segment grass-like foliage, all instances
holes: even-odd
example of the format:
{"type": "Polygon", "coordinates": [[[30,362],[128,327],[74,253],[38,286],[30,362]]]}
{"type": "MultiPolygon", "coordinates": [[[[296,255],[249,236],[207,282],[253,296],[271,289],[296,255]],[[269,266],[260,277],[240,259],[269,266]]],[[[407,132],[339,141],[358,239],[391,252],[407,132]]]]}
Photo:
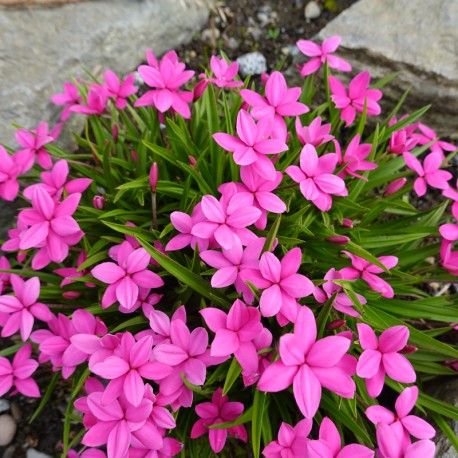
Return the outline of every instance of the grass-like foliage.
{"type": "Polygon", "coordinates": [[[145,85],[140,97],[133,74],[122,80],[108,70],[102,80],[66,82],[64,93],[53,95],[53,102],[63,107],[62,124],[71,116],[87,116],[83,135],[73,134],[79,149],[73,154],[56,145],[61,123],[50,131],[45,121],[35,130],[17,129],[18,150],[0,147],[0,197],[13,201],[18,195],[24,205],[1,248],[9,255],[0,258],[0,335],[11,343],[0,351],[0,395],[17,393],[43,398],[33,418],[42,415],[60,377],[67,380],[72,390],[65,419],[62,457],[127,458],[232,456],[299,457],[433,457],[435,429],[424,418],[433,422],[458,446],[447,419],[457,419],[458,408],[425,394],[424,386],[439,377],[456,376],[458,351],[452,340],[458,318],[457,297],[448,290],[458,274],[458,253],[453,246],[458,237],[458,194],[446,169],[457,149],[419,121],[426,108],[407,115],[402,112],[402,100],[383,118],[379,101],[390,76],[371,86],[368,71],[354,76],[348,87],[330,72],[351,71],[350,65],[334,54],[341,40],[336,36],[319,45],[302,39],[297,46],[311,59],[300,69],[304,87],[289,87],[280,70],[263,76],[260,85],[237,78],[238,66],[224,58],[211,57],[211,70],[197,81],[173,51],[158,59],[150,52],[138,72],[145,85]],[[39,388],[32,375],[40,365],[56,374],[39,388]],[[433,191],[435,205],[420,198],[433,191]]]}

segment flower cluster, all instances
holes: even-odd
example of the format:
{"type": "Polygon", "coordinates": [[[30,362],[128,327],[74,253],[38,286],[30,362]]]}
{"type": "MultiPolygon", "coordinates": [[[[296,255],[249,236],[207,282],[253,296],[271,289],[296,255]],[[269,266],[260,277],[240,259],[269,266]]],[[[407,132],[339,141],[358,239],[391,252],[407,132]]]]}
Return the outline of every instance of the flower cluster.
{"type": "Polygon", "coordinates": [[[434,428],[411,411],[417,406],[439,418],[438,426],[457,416],[457,408],[421,394],[422,381],[435,375],[455,375],[458,350],[441,336],[456,329],[456,296],[432,289],[435,280],[451,283],[458,272],[458,224],[458,191],[450,184],[453,174],[445,169],[457,148],[419,121],[422,111],[403,116],[397,108],[373,130],[364,121],[381,114],[382,85],[372,88],[370,74],[365,70],[344,83],[330,71],[352,72],[351,65],[335,54],[341,37],[332,37],[319,44],[301,39],[296,46],[309,60],[299,67],[305,85],[290,87],[280,70],[264,75],[262,88],[239,79],[237,63],[212,55],[209,73],[202,73],[194,85],[195,72],[187,69],[173,50],[158,60],[149,49],[138,73],[148,88],[138,97],[133,73],[123,78],[107,69],[101,81],[64,83],[64,92],[51,97],[62,110],[59,124],[52,129],[43,121],[35,130],[17,129],[17,149],[0,147],[0,198],[10,201],[19,196],[25,201],[1,249],[9,255],[0,257],[0,329],[8,347],[0,350],[0,395],[49,396],[54,385],[39,387],[32,376],[40,365],[41,379],[48,380],[50,370],[73,386],[66,425],[77,428],[72,420],[80,418],[78,440],[63,443],[63,458],[163,458],[175,456],[246,455],[257,457],[397,458],[434,457],[434,428]],[[76,136],[80,149],[74,156],[57,145],[61,126],[72,116],[87,116],[86,136],[76,136]],[[444,200],[428,209],[420,199],[432,187],[444,200]],[[321,68],[325,78],[322,105],[315,101],[321,68]],[[391,406],[380,394],[392,390],[401,394],[391,406]],[[437,255],[441,265],[430,264],[437,255]]]}

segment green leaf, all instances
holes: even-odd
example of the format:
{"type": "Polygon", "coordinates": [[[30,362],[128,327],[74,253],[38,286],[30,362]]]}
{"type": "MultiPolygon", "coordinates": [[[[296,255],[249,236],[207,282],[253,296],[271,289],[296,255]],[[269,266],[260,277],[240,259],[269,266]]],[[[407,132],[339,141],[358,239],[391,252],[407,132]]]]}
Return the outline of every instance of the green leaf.
{"type": "Polygon", "coordinates": [[[262,250],[262,253],[269,251],[271,251],[272,248],[280,226],[281,218],[281,214],[278,214],[267,235],[266,240],[266,241],[262,250]]]}
{"type": "Polygon", "coordinates": [[[227,373],[227,374],[223,388],[223,392],[222,395],[224,396],[228,393],[235,382],[243,370],[237,360],[233,357],[231,364],[227,373]]]}
{"type": "Polygon", "coordinates": [[[139,316],[132,318],[123,322],[110,331],[111,334],[114,334],[124,329],[147,324],[148,320],[143,316],[139,316]]]}
{"type": "Polygon", "coordinates": [[[253,408],[252,406],[245,411],[235,420],[230,422],[226,422],[214,424],[209,426],[209,429],[226,429],[246,423],[252,420],[253,408]]]}
{"type": "Polygon", "coordinates": [[[58,380],[59,380],[60,376],[60,372],[56,372],[53,376],[50,383],[49,383],[45,393],[42,398],[39,405],[33,414],[28,423],[31,424],[37,417],[41,412],[46,405],[50,397],[53,392],[58,380]]]}
{"type": "Polygon", "coordinates": [[[1,350],[0,351],[0,356],[3,357],[9,356],[17,353],[25,344],[26,343],[19,343],[3,349],[1,350]]]}
{"type": "Polygon", "coordinates": [[[228,309],[230,307],[230,303],[217,293],[213,287],[199,275],[198,275],[162,253],[140,237],[136,237],[138,241],[159,264],[168,272],[177,279],[190,287],[199,294],[215,303],[228,309]]]}
{"type": "Polygon", "coordinates": [[[439,427],[449,440],[457,452],[458,452],[458,438],[453,430],[448,423],[443,417],[444,416],[438,415],[433,413],[432,416],[434,420],[438,427],[439,427]]]}
{"type": "Polygon", "coordinates": [[[256,389],[255,388],[255,392],[253,402],[252,425],[252,432],[251,437],[252,447],[254,458],[259,458],[260,453],[261,439],[261,432],[263,421],[264,409],[267,397],[267,393],[263,393],[256,389]]]}

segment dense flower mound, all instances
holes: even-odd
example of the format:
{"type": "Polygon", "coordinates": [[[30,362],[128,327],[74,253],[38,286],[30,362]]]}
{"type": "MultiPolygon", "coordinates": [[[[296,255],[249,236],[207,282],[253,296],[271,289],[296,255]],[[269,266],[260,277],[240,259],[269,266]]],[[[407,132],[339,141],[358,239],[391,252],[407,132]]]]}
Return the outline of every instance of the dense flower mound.
{"type": "Polygon", "coordinates": [[[301,39],[296,45],[308,59],[299,69],[304,85],[291,87],[280,70],[264,75],[259,85],[238,77],[238,64],[216,55],[210,58],[210,71],[197,77],[172,50],[158,60],[150,50],[138,72],[147,87],[140,93],[133,73],[123,78],[106,69],[102,80],[65,82],[63,91],[51,98],[62,110],[60,123],[52,129],[44,120],[36,129],[17,129],[15,148],[0,147],[0,199],[23,199],[16,222],[1,245],[0,268],[0,331],[4,347],[0,349],[0,394],[43,397],[36,414],[40,414],[60,377],[72,390],[65,419],[62,458],[144,458],[234,456],[306,458],[433,458],[435,430],[424,417],[431,417],[458,447],[445,419],[458,417],[458,409],[423,393],[423,384],[437,376],[456,376],[458,351],[449,334],[457,331],[457,295],[433,284],[453,283],[458,273],[458,193],[447,167],[457,150],[419,120],[425,109],[406,115],[399,103],[385,119],[381,115],[382,88],[392,77],[373,83],[367,70],[342,80],[330,71],[352,72],[350,64],[336,55],[341,37],[333,37],[320,44],[301,39]],[[76,153],[69,153],[57,145],[62,124],[73,116],[86,116],[87,124],[76,153]],[[443,199],[428,208],[420,197],[433,188],[443,199]]]}

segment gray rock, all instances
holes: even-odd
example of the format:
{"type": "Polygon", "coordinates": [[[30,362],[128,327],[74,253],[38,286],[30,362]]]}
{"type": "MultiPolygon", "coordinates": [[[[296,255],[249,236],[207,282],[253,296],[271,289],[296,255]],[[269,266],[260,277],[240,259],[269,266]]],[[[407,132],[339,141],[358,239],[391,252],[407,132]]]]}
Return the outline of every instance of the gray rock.
{"type": "Polygon", "coordinates": [[[11,443],[13,439],[16,432],[17,427],[16,422],[12,416],[8,414],[0,415],[0,446],[5,446],[11,443]]]}
{"type": "Polygon", "coordinates": [[[322,11],[320,6],[317,2],[312,0],[313,1],[308,2],[305,7],[304,12],[305,19],[309,22],[311,20],[318,18],[321,14],[322,11]]]}
{"type": "MultiPolygon", "coordinates": [[[[458,379],[455,378],[441,385],[431,393],[436,398],[449,403],[458,408],[458,379]]],[[[449,440],[445,435],[441,433],[440,429],[436,428],[437,433],[434,439],[436,446],[436,456],[442,458],[457,458],[457,452],[454,448],[449,440]]],[[[458,421],[454,421],[450,420],[449,423],[455,433],[458,437],[458,421]]]]}
{"type": "Polygon", "coordinates": [[[8,400],[0,398],[0,413],[2,413],[8,411],[10,408],[10,403],[8,400]]]}
{"type": "Polygon", "coordinates": [[[28,128],[34,128],[44,118],[56,123],[60,109],[51,104],[50,95],[62,91],[64,81],[75,75],[84,76],[83,68],[93,71],[98,65],[100,69],[108,68],[120,74],[125,74],[135,69],[145,58],[145,50],[149,47],[158,55],[190,39],[195,31],[202,27],[208,16],[208,11],[203,0],[98,0],[47,8],[37,6],[15,9],[0,7],[0,89],[0,143],[13,145],[13,128],[7,124],[13,122],[28,128]]]}
{"type": "Polygon", "coordinates": [[[442,134],[451,135],[456,132],[458,123],[458,26],[458,1],[443,0],[359,0],[320,31],[317,38],[324,39],[334,35],[342,35],[342,47],[338,54],[350,60],[356,72],[369,69],[376,80],[398,70],[401,74],[388,86],[384,88],[385,100],[396,101],[407,88],[411,87],[412,91],[407,100],[406,111],[410,112],[432,102],[432,107],[424,120],[442,134]]]}
{"type": "Polygon", "coordinates": [[[239,71],[242,77],[245,77],[249,75],[259,75],[267,71],[267,65],[265,57],[259,52],[251,52],[253,53],[248,53],[237,58],[237,61],[239,65],[239,71]]]}
{"type": "Polygon", "coordinates": [[[29,458],[52,458],[51,456],[44,453],[38,451],[32,448],[30,448],[27,450],[26,457],[29,458]]]}

